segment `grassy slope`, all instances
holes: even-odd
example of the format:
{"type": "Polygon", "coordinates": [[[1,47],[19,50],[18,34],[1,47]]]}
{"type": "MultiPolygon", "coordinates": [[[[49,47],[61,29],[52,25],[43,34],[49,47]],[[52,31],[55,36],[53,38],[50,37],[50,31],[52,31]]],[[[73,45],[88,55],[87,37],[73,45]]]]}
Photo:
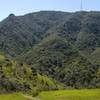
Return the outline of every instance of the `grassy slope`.
{"type": "Polygon", "coordinates": [[[100,100],[100,89],[94,89],[90,90],[66,90],[62,91],[64,90],[60,91],[56,91],[44,92],[40,93],[38,97],[43,99],[44,100],[89,100],[87,99],[92,100],[100,100]]]}
{"type": "Polygon", "coordinates": [[[8,94],[0,95],[0,100],[32,100],[24,97],[20,94],[15,93],[13,94],[8,94]]]}

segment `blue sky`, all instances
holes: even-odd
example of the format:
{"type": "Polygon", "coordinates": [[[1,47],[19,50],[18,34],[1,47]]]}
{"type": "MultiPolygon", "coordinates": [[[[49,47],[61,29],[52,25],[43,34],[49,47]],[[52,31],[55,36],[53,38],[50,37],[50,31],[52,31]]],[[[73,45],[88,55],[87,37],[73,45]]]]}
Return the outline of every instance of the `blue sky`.
{"type": "MultiPolygon", "coordinates": [[[[22,15],[27,13],[34,12],[42,10],[50,10],[63,11],[70,12],[79,11],[80,9],[81,0],[0,0],[0,20],[1,20],[7,17],[10,13],[14,13],[16,15],[22,15]]],[[[100,0],[83,0],[83,9],[89,11],[100,11],[100,0]]]]}

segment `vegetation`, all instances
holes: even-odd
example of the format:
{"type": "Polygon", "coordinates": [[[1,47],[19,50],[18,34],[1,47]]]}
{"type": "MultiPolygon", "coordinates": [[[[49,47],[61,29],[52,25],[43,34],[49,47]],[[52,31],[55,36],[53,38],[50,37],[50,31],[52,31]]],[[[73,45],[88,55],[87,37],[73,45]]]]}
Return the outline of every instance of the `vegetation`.
{"type": "Polygon", "coordinates": [[[100,12],[86,12],[82,11],[82,12],[69,13],[65,12],[47,11],[40,11],[42,12],[32,13],[22,16],[16,16],[13,14],[9,15],[6,19],[1,22],[0,23],[0,79],[0,90],[2,93],[2,90],[7,92],[12,91],[16,92],[23,91],[33,93],[35,96],[38,92],[45,90],[45,91],[50,90],[65,89],[69,88],[74,89],[96,88],[100,88],[100,59],[99,55],[100,55],[99,51],[100,47],[100,12]],[[32,92],[35,90],[35,93],[32,92]]]}
{"type": "MultiPolygon", "coordinates": [[[[42,76],[38,73],[36,71],[32,72],[34,71],[29,67],[28,67],[24,64],[18,64],[17,62],[10,60],[2,55],[0,55],[0,93],[18,92],[25,92],[29,93],[30,91],[34,91],[39,92],[44,90],[48,91],[46,90],[52,90],[59,89],[59,86],[62,87],[62,84],[56,82],[58,81],[51,79],[50,78],[46,76],[42,76]]],[[[34,95],[33,93],[32,95],[34,95]]]]}
{"type": "Polygon", "coordinates": [[[100,100],[100,96],[99,93],[100,95],[100,90],[99,89],[96,89],[92,90],[69,90],[59,91],[55,91],[43,92],[39,94],[38,98],[40,98],[44,100],[89,100],[87,99],[92,100],[100,100]]]}
{"type": "Polygon", "coordinates": [[[6,94],[0,95],[0,100],[32,100],[27,98],[26,99],[23,95],[22,97],[22,94],[15,93],[13,94],[6,94]]]}

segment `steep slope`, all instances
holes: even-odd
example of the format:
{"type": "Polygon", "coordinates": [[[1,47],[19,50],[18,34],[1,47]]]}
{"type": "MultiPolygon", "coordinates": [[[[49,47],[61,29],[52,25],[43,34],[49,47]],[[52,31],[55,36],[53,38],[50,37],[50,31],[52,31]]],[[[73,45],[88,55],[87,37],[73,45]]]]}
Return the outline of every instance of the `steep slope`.
{"type": "MultiPolygon", "coordinates": [[[[63,87],[63,85],[55,80],[54,80],[51,78],[46,76],[42,76],[34,70],[24,64],[15,62],[15,61],[10,60],[2,55],[0,55],[0,93],[4,93],[17,92],[27,92],[29,93],[34,90],[34,91],[38,92],[44,90],[50,90],[59,89],[63,87]]],[[[35,93],[32,95],[36,95],[35,93]]]]}
{"type": "MultiPolygon", "coordinates": [[[[39,44],[38,44],[24,56],[23,57],[21,56],[23,60],[23,62],[25,62],[30,66],[33,68],[34,68],[40,73],[43,75],[48,75],[55,79],[60,81],[60,82],[64,83],[68,86],[70,86],[74,88],[92,88],[92,84],[94,77],[95,79],[95,75],[97,71],[98,70],[95,70],[96,67],[90,63],[87,59],[88,58],[83,57],[77,49],[73,47],[73,45],[64,39],[56,36],[57,37],[54,37],[44,40],[39,44]]],[[[95,85],[93,87],[97,85],[95,83],[95,85]]]]}
{"type": "Polygon", "coordinates": [[[22,16],[16,16],[12,14],[7,17],[9,18],[7,18],[0,23],[0,52],[14,57],[21,54],[21,53],[25,53],[31,49],[35,44],[40,43],[43,39],[47,38],[53,34],[58,34],[56,35],[62,36],[68,41],[73,43],[77,49],[78,48],[81,52],[82,50],[82,53],[87,55],[87,57],[98,47],[100,46],[100,27],[99,29],[100,21],[100,13],[98,12],[78,12],[74,13],[58,12],[40,11],[42,12],[33,13],[22,16]]]}
{"type": "Polygon", "coordinates": [[[5,54],[15,57],[16,55],[20,55],[21,53],[26,52],[39,41],[43,38],[47,30],[54,26],[54,25],[58,23],[60,18],[63,17],[64,13],[60,12],[37,12],[39,13],[34,13],[23,16],[17,16],[16,18],[16,16],[12,14],[8,16],[5,20],[0,23],[0,49],[1,49],[0,51],[5,54]],[[52,16],[54,17],[51,17],[52,16]]]}
{"type": "Polygon", "coordinates": [[[6,19],[1,22],[0,23],[0,54],[2,54],[6,55],[12,59],[16,60],[21,63],[23,63],[22,62],[31,67],[32,71],[35,69],[36,71],[37,72],[44,76],[44,75],[48,75],[50,77],[54,78],[54,79],[64,83],[68,86],[70,86],[74,88],[91,88],[100,87],[99,76],[100,78],[100,68],[99,55],[100,39],[100,12],[77,12],[73,13],[50,11],[40,11],[42,12],[32,13],[22,16],[16,16],[12,14],[7,17],[6,19]]]}

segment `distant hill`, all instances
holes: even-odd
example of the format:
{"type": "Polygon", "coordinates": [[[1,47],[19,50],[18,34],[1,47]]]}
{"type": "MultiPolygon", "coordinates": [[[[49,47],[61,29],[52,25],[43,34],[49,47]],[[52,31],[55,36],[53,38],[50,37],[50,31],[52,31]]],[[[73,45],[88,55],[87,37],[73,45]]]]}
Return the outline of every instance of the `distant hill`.
{"type": "Polygon", "coordinates": [[[100,73],[100,59],[99,55],[100,55],[99,51],[100,47],[100,12],[84,12],[86,11],[71,13],[67,12],[47,11],[41,11],[39,12],[27,14],[23,16],[15,16],[14,14],[10,14],[6,19],[1,22],[0,23],[0,54],[7,56],[7,57],[16,61],[19,63],[24,63],[32,69],[34,69],[41,75],[45,76],[45,75],[50,77],[60,82],[61,82],[67,86],[73,88],[99,88],[100,86],[100,79],[99,81],[100,73]]]}

